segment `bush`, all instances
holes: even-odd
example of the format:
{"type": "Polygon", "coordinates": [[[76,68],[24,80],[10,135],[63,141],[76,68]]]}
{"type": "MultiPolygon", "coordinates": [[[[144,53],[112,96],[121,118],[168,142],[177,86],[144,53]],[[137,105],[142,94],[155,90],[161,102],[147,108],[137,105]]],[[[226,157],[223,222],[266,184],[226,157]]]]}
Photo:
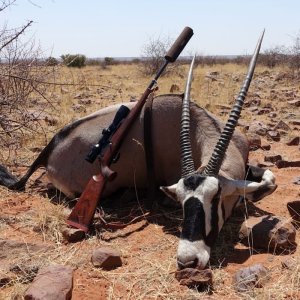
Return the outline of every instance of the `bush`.
{"type": "Polygon", "coordinates": [[[110,65],[114,64],[114,59],[111,57],[106,57],[105,56],[104,61],[106,65],[110,65]]]}
{"type": "Polygon", "coordinates": [[[64,55],[61,55],[61,57],[63,61],[64,64],[69,67],[76,67],[80,68],[85,66],[86,58],[86,56],[79,54],[74,55],[68,54],[64,55]]]}
{"type": "Polygon", "coordinates": [[[142,73],[147,76],[156,74],[159,69],[164,62],[165,61],[164,57],[169,47],[170,43],[169,39],[162,39],[159,38],[155,39],[150,39],[146,45],[145,43],[142,53],[143,62],[142,67],[142,73]]]}
{"type": "Polygon", "coordinates": [[[57,59],[53,57],[50,57],[46,59],[46,65],[49,66],[57,66],[59,63],[57,59]]]}

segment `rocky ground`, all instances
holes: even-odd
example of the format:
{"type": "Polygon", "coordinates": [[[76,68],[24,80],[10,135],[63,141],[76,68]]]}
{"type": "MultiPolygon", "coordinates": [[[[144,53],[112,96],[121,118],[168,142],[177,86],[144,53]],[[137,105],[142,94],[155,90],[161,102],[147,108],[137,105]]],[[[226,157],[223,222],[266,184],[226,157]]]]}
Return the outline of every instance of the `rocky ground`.
{"type": "MultiPolygon", "coordinates": [[[[299,80],[285,71],[259,70],[253,82],[240,123],[240,130],[248,135],[251,146],[249,161],[253,164],[268,168],[275,174],[278,187],[273,194],[256,203],[243,203],[224,227],[213,250],[210,266],[212,270],[210,282],[211,286],[197,289],[180,284],[176,277],[176,250],[182,217],[180,209],[162,206],[151,212],[146,211],[142,202],[142,191],[136,201],[136,191],[123,191],[104,205],[107,221],[121,220],[132,223],[122,229],[111,230],[100,226],[100,212],[95,216],[95,229],[82,242],[68,243],[62,235],[66,217],[71,211],[62,194],[51,188],[42,170],[36,173],[23,193],[12,192],[1,186],[0,237],[0,299],[31,299],[32,295],[38,295],[36,299],[47,299],[44,293],[57,293],[56,299],[133,299],[206,299],[299,299],[300,281],[299,231],[300,211],[300,87],[299,80]],[[259,236],[262,244],[256,244],[259,236]],[[249,237],[249,227],[253,232],[249,237]]],[[[237,73],[231,74],[223,65],[201,75],[202,89],[217,97],[226,88],[229,79],[239,85],[243,77],[237,73]]],[[[213,112],[224,119],[231,104],[218,101],[213,112]]],[[[74,110],[79,110],[89,104],[81,92],[74,94],[74,110]]],[[[17,173],[25,173],[26,167],[10,166],[17,173]]],[[[209,100],[206,106],[212,108],[209,100]]],[[[175,91],[182,88],[174,86],[175,91]]]]}

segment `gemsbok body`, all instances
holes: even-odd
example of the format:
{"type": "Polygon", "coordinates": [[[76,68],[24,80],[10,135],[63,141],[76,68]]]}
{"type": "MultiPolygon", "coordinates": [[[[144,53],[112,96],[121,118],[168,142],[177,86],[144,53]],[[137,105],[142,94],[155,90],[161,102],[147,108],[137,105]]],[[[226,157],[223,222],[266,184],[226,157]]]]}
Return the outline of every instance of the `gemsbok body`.
{"type": "MultiPolygon", "coordinates": [[[[232,132],[228,133],[228,125],[221,122],[212,114],[194,103],[188,104],[188,118],[185,117],[187,107],[182,105],[183,101],[183,95],[168,94],[159,96],[154,98],[152,109],[152,136],[154,167],[157,183],[166,194],[180,202],[183,208],[183,220],[182,231],[178,249],[177,258],[179,268],[192,267],[205,268],[209,260],[211,248],[225,221],[230,215],[240,195],[255,201],[273,192],[276,188],[274,175],[268,170],[263,170],[247,166],[249,149],[246,137],[238,131],[233,132],[235,125],[229,127],[232,132]],[[191,139],[186,141],[188,135],[191,139]]],[[[18,179],[8,172],[5,167],[0,166],[0,184],[12,189],[24,189],[28,179],[37,168],[44,166],[51,182],[68,197],[73,198],[81,194],[90,178],[99,172],[99,164],[97,159],[92,165],[85,160],[86,155],[99,140],[102,130],[108,127],[120,105],[114,105],[98,111],[73,123],[66,126],[57,133],[43,150],[23,177],[18,179]]],[[[108,195],[123,187],[133,187],[142,188],[147,187],[147,174],[144,150],[143,124],[143,111],[139,119],[134,123],[120,149],[120,158],[110,167],[118,173],[117,179],[107,183],[104,195],[108,195]]],[[[238,100],[245,97],[253,74],[253,69],[251,74],[247,76],[246,83],[243,87],[238,100]]],[[[240,113],[235,105],[230,121],[238,122],[236,115],[240,113]]],[[[185,92],[184,100],[188,100],[189,92],[185,92]]],[[[135,103],[126,103],[128,107],[132,107],[135,103]]],[[[258,53],[259,48],[256,52],[255,61],[258,53]]]]}

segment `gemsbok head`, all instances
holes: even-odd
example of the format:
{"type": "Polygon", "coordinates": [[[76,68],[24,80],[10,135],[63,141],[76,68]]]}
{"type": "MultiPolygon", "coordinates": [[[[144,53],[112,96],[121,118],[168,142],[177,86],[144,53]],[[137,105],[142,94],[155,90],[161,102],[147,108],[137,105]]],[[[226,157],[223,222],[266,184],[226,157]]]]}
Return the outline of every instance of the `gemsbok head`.
{"type": "MultiPolygon", "coordinates": [[[[183,219],[182,230],[177,253],[177,263],[179,269],[190,267],[196,267],[200,269],[204,269],[208,263],[210,256],[211,249],[225,221],[229,216],[234,205],[231,203],[236,203],[240,195],[250,200],[258,200],[271,193],[276,189],[275,178],[271,171],[267,170],[263,173],[262,180],[258,182],[243,180],[235,180],[231,178],[224,172],[220,171],[222,163],[235,128],[241,113],[242,108],[254,71],[258,55],[261,45],[264,33],[263,33],[259,40],[249,66],[248,73],[225,126],[210,158],[207,164],[195,169],[192,157],[189,124],[190,120],[189,109],[190,89],[192,78],[192,71],[194,63],[193,59],[190,69],[183,102],[183,106],[181,122],[181,135],[180,139],[181,149],[181,155],[182,177],[177,183],[170,186],[161,188],[168,196],[180,202],[183,209],[183,219]]],[[[233,158],[232,164],[236,163],[233,158]]]]}

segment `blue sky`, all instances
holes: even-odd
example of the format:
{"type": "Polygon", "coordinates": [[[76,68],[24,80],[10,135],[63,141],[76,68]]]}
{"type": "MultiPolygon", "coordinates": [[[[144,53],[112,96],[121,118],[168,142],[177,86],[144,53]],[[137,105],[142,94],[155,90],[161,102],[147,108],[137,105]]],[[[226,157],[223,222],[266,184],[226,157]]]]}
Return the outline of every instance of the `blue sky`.
{"type": "Polygon", "coordinates": [[[40,44],[46,56],[50,55],[58,57],[62,54],[73,53],[79,53],[91,57],[108,57],[141,56],[144,45],[151,39],[161,38],[174,40],[186,25],[194,29],[194,35],[183,54],[187,54],[224,55],[251,54],[258,38],[263,29],[266,29],[263,45],[263,50],[278,45],[290,46],[293,42],[293,38],[300,32],[300,0],[172,0],[97,0],[80,1],[75,0],[18,0],[14,5],[4,12],[0,13],[0,25],[7,23],[9,27],[18,27],[24,25],[29,19],[35,22],[28,31],[26,37],[34,37],[40,44]]]}

